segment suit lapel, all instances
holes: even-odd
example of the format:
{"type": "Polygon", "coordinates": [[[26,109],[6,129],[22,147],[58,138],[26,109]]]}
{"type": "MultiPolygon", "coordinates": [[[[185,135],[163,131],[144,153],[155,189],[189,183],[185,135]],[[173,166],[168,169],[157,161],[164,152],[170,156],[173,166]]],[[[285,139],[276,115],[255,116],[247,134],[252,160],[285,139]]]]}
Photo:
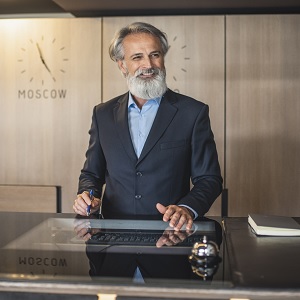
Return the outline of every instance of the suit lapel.
{"type": "Polygon", "coordinates": [[[124,94],[126,95],[121,96],[115,108],[114,109],[114,118],[118,134],[123,145],[125,150],[127,153],[130,159],[136,162],[137,161],[137,157],[135,152],[133,146],[129,130],[128,121],[128,93],[124,94]]]}
{"type": "Polygon", "coordinates": [[[149,134],[137,163],[137,164],[141,162],[158,141],[166,130],[173,119],[178,109],[172,104],[178,100],[172,95],[172,91],[168,91],[163,97],[160,104],[158,111],[149,134]]]}

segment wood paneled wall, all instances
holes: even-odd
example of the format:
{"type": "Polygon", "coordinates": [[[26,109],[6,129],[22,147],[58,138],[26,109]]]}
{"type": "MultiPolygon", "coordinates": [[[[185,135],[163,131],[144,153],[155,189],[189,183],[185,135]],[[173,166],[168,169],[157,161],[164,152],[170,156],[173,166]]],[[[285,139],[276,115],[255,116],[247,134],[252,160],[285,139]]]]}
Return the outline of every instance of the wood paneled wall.
{"type": "MultiPolygon", "coordinates": [[[[0,121],[0,184],[62,185],[62,212],[70,212],[77,188],[77,179],[84,160],[84,155],[88,142],[88,134],[93,106],[127,91],[126,83],[116,65],[108,56],[108,45],[115,31],[124,25],[136,21],[150,22],[167,33],[171,47],[166,57],[167,79],[169,87],[206,103],[210,106],[210,115],[218,149],[225,186],[229,191],[229,214],[233,216],[246,215],[250,212],[258,212],[288,215],[300,215],[299,189],[300,161],[298,153],[300,141],[299,129],[300,123],[299,75],[300,71],[298,55],[300,51],[300,15],[244,15],[240,16],[202,16],[134,17],[91,19],[45,19],[19,20],[0,20],[0,37],[2,42],[0,48],[0,102],[2,114],[0,121]],[[49,73],[42,64],[37,52],[25,62],[22,48],[27,49],[29,38],[46,45],[47,38],[55,39],[64,49],[59,55],[50,50],[53,45],[43,48],[44,55],[48,57],[49,65],[56,65],[57,59],[63,59],[61,53],[68,53],[67,60],[58,74],[56,82],[49,80],[49,73]],[[67,96],[63,99],[42,99],[37,97],[22,99],[17,93],[18,89],[37,90],[67,89],[67,96]],[[24,69],[33,71],[41,80],[38,84],[24,73],[24,69]]],[[[210,211],[209,215],[218,215],[220,211],[220,198],[210,211]]]]}
{"type": "MultiPolygon", "coordinates": [[[[87,133],[91,123],[91,114],[93,106],[101,101],[101,19],[18,19],[14,20],[0,20],[0,105],[1,109],[0,128],[0,183],[16,185],[53,185],[62,187],[62,212],[71,211],[72,204],[76,196],[79,173],[84,161],[84,155],[88,142],[88,137],[87,133]],[[42,64],[41,53],[49,70],[42,64]],[[37,43],[41,51],[39,54],[37,43]]],[[[47,201],[44,197],[41,201],[47,201]]]]}
{"type": "Polygon", "coordinates": [[[251,212],[269,213],[287,215],[300,215],[300,133],[300,62],[299,58],[300,48],[300,15],[259,15],[257,16],[228,16],[226,22],[226,84],[227,88],[226,99],[226,180],[229,191],[229,215],[246,215],[251,212]]]}

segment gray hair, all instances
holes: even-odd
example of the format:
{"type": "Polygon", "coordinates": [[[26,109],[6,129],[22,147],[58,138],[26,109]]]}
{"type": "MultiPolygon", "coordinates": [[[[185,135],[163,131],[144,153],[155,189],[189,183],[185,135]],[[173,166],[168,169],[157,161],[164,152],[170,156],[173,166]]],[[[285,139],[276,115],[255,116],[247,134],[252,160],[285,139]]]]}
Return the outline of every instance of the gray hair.
{"type": "Polygon", "coordinates": [[[163,53],[164,57],[165,56],[169,48],[168,42],[166,34],[150,24],[141,22],[136,22],[126,26],[116,33],[111,43],[109,48],[109,52],[110,58],[114,61],[124,60],[124,54],[123,41],[126,36],[131,34],[144,33],[150,34],[158,38],[160,41],[163,53]]]}

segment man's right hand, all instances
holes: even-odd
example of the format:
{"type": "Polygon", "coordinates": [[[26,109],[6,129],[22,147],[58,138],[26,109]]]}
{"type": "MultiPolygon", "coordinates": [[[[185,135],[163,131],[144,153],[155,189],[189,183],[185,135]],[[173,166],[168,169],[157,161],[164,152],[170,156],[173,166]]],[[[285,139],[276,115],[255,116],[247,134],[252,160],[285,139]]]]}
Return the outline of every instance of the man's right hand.
{"type": "Polygon", "coordinates": [[[86,191],[81,194],[78,194],[76,199],[74,200],[73,209],[76,214],[84,216],[87,216],[87,206],[90,205],[91,205],[91,214],[99,210],[101,201],[101,199],[97,198],[94,197],[93,201],[92,202],[89,196],[89,192],[86,191]]]}

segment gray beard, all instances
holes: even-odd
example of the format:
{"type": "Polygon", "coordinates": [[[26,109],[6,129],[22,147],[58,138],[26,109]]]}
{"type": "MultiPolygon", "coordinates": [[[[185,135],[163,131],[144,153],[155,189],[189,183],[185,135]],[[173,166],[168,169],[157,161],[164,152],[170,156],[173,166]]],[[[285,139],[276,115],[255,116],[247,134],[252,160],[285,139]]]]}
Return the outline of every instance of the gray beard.
{"type": "Polygon", "coordinates": [[[128,88],[132,95],[147,100],[162,97],[167,90],[166,77],[166,71],[156,68],[151,70],[157,75],[153,78],[140,78],[139,76],[142,72],[138,70],[132,77],[129,73],[126,77],[128,88]]]}

